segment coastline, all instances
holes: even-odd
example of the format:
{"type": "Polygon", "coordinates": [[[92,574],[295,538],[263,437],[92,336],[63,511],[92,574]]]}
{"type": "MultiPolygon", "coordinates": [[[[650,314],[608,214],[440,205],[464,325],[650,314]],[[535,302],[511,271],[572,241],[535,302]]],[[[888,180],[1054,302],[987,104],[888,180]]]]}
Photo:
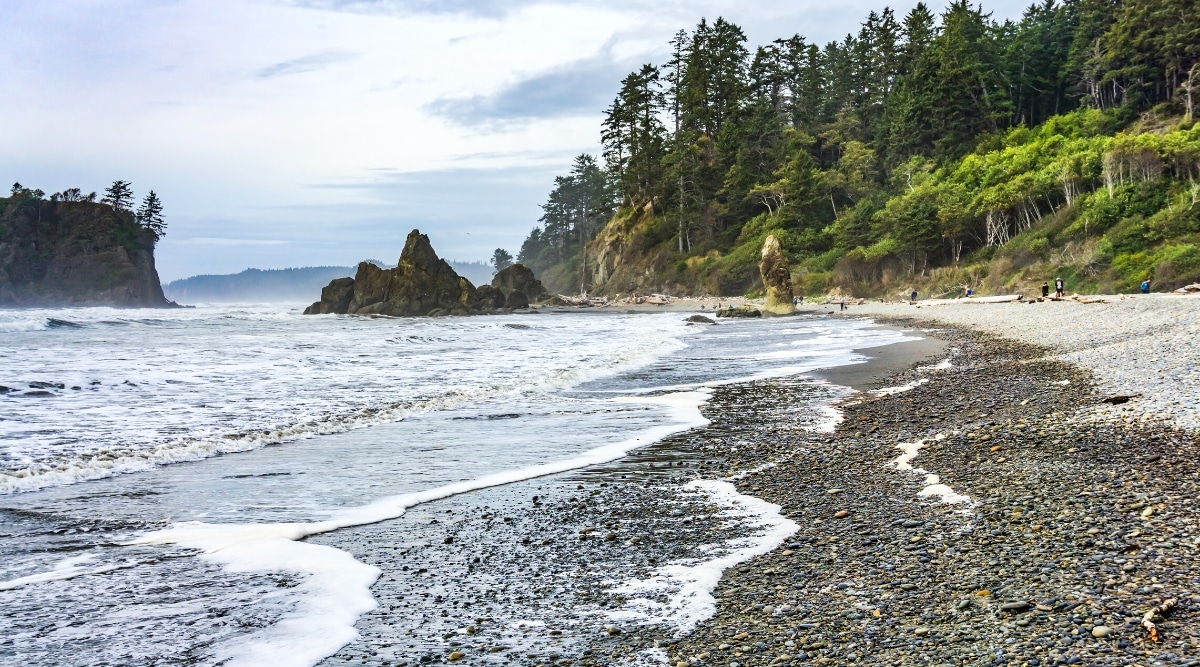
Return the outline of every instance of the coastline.
{"type": "MultiPolygon", "coordinates": [[[[869,362],[800,376],[717,387],[703,412],[711,424],[664,439],[617,462],[461,497],[446,505],[416,508],[401,520],[319,537],[369,563],[451,567],[426,583],[405,571],[386,572],[375,592],[382,608],[360,619],[362,638],[320,664],[404,666],[449,661],[463,664],[728,666],[835,665],[1200,665],[1199,598],[1193,598],[1199,565],[1200,479],[1192,464],[1197,434],[1102,401],[1110,395],[1093,373],[1040,348],[939,321],[934,339],[867,350],[869,362]],[[705,562],[717,541],[760,539],[753,521],[729,521],[711,502],[686,491],[693,479],[726,481],[747,503],[767,501],[799,528],[791,536],[724,570],[713,592],[716,613],[692,629],[626,612],[630,606],[627,582],[651,581],[674,563],[705,562]],[[833,382],[860,389],[836,402],[840,424],[797,423],[795,406],[833,382]],[[420,595],[462,599],[461,617],[421,618],[401,647],[394,633],[420,608],[420,595]],[[406,521],[446,522],[447,543],[405,541],[406,521]],[[1141,617],[1168,598],[1182,602],[1158,622],[1159,641],[1151,641],[1141,617]]],[[[929,328],[927,321],[889,317],[884,326],[929,328]]]]}
{"type": "MultiPolygon", "coordinates": [[[[1200,570],[1200,545],[1192,531],[1200,515],[1194,503],[1200,484],[1193,465],[1197,434],[1122,405],[1107,405],[1108,384],[1080,365],[1068,363],[1043,349],[939,321],[938,335],[957,349],[949,368],[908,369],[876,379],[876,387],[911,387],[897,394],[858,394],[840,403],[845,418],[833,434],[763,438],[777,464],[738,479],[738,489],[779,505],[802,528],[791,540],[766,556],[726,572],[717,591],[718,615],[670,648],[670,664],[704,663],[736,666],[802,664],[924,665],[1200,664],[1200,634],[1196,628],[1195,576],[1200,570]],[[1144,614],[1171,597],[1182,603],[1158,624],[1161,641],[1153,642],[1141,623],[1144,614]]],[[[730,471],[752,464],[733,455],[730,471]]],[[[913,325],[916,318],[891,318],[889,323],[913,325]]]]}

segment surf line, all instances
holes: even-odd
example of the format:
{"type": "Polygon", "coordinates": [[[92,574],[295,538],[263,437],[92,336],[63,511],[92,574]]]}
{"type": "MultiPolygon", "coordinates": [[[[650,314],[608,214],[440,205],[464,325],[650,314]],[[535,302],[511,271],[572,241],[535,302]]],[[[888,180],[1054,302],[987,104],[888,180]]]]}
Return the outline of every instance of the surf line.
{"type": "MultiPolygon", "coordinates": [[[[298,600],[292,611],[270,626],[216,648],[217,658],[227,667],[251,667],[268,664],[284,667],[311,667],[359,637],[354,626],[360,616],[378,607],[369,589],[381,574],[379,568],[355,560],[351,554],[333,547],[300,541],[309,536],[399,518],[410,507],[481,489],[513,483],[614,461],[668,436],[709,424],[699,409],[712,395],[704,389],[649,397],[622,397],[620,401],[663,405],[668,408],[668,423],[645,430],[629,439],[591,449],[573,458],[493,474],[417,492],[386,497],[365,505],[342,510],[324,521],[250,524],[213,524],[201,522],[182,522],[131,540],[126,546],[171,545],[199,550],[201,557],[221,565],[227,572],[244,573],[290,572],[306,575],[301,583],[289,591],[298,600]]],[[[80,568],[56,573],[55,579],[71,578],[97,572],[80,568]]],[[[12,588],[44,580],[36,575],[0,584],[12,584],[12,588]]]]}
{"type": "MultiPolygon", "coordinates": [[[[926,439],[908,443],[898,443],[895,447],[903,452],[889,464],[901,471],[906,471],[925,475],[924,487],[917,495],[921,497],[937,497],[941,502],[949,504],[971,504],[972,500],[968,495],[957,493],[949,485],[942,483],[939,476],[921,468],[914,467],[911,462],[917,457],[921,449],[925,448],[926,439]]],[[[932,439],[936,441],[944,440],[946,435],[939,433],[932,439]]]]}

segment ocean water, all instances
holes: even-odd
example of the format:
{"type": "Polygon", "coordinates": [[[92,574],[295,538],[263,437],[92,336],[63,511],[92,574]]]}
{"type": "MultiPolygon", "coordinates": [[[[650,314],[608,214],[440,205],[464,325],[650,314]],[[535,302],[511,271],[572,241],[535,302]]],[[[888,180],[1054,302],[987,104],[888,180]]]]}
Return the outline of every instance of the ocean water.
{"type": "MultiPolygon", "coordinates": [[[[408,319],[300,316],[298,308],[274,305],[206,307],[167,311],[88,309],[0,311],[0,430],[0,633],[0,665],[315,665],[362,640],[366,615],[380,610],[376,588],[404,584],[410,567],[436,578],[438,562],[417,569],[420,556],[364,562],[352,553],[382,539],[428,541],[436,528],[412,520],[413,507],[427,513],[482,502],[504,504],[535,480],[622,465],[664,438],[706,425],[704,405],[716,387],[774,377],[812,384],[811,398],[797,409],[797,419],[820,429],[833,418],[827,403],[845,392],[804,379],[808,370],[863,361],[857,350],[907,340],[906,335],[859,321],[812,316],[688,326],[683,314],[553,313],[466,318],[408,319]]],[[[686,489],[698,506],[726,507],[731,538],[644,578],[604,578],[611,590],[657,592],[611,617],[687,627],[701,620],[720,569],[779,543],[793,528],[768,505],[739,495],[723,480],[699,479],[686,489]]],[[[539,596],[514,595],[500,612],[518,618],[539,596]]],[[[445,616],[453,603],[440,596],[421,603],[422,613],[445,616]]],[[[419,631],[396,621],[392,642],[419,631]]],[[[517,579],[504,585],[532,591],[535,584],[517,579]]]]}

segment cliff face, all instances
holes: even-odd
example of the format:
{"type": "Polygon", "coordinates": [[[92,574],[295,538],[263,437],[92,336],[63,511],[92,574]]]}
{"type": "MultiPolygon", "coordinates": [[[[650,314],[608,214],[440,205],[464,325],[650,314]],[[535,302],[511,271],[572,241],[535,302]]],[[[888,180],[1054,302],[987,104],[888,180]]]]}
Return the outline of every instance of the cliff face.
{"type": "Polygon", "coordinates": [[[78,306],[164,307],[172,305],[164,296],[154,262],[154,235],[135,223],[132,214],[114,211],[109,205],[86,202],[58,202],[29,198],[0,199],[0,307],[78,306]]]}

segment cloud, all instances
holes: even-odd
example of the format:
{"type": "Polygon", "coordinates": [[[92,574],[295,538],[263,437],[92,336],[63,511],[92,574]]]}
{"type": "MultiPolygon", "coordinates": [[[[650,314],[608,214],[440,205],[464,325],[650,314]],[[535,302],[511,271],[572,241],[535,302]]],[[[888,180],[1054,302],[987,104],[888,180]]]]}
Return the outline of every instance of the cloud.
{"type": "Polygon", "coordinates": [[[298,74],[320,70],[335,64],[354,59],[359,54],[343,51],[328,51],[281,62],[259,69],[254,73],[254,77],[260,79],[268,79],[298,74]]]}
{"type": "Polygon", "coordinates": [[[193,237],[176,240],[175,243],[187,245],[230,246],[266,246],[287,245],[289,242],[285,240],[269,239],[230,238],[212,237],[193,237]]]}
{"type": "Polygon", "coordinates": [[[318,10],[355,13],[418,14],[463,14],[488,17],[502,17],[511,12],[532,4],[536,4],[540,0],[295,0],[294,5],[318,10]]]}
{"type": "Polygon", "coordinates": [[[581,115],[597,115],[611,102],[619,88],[620,82],[634,67],[631,63],[615,61],[607,52],[594,57],[573,62],[516,82],[491,95],[478,95],[467,97],[443,97],[426,105],[426,111],[465,126],[581,115]]]}

